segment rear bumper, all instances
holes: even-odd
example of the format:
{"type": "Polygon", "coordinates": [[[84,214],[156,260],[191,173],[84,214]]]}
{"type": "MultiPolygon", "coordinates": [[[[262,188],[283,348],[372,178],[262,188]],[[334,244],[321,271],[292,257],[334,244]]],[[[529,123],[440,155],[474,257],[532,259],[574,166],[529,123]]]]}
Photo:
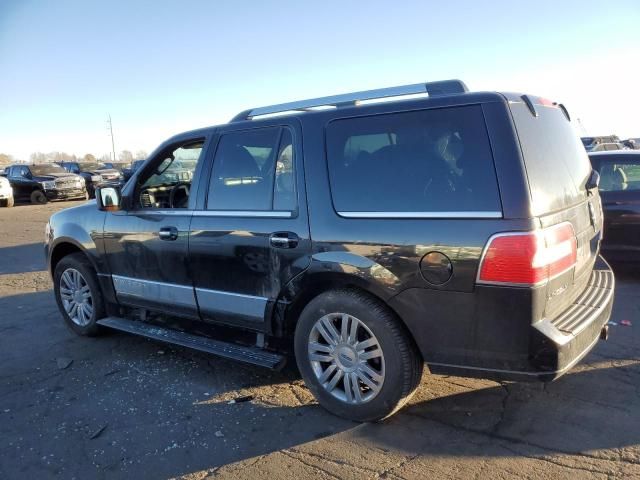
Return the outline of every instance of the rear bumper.
{"type": "Polygon", "coordinates": [[[599,257],[584,292],[577,298],[571,306],[552,320],[545,319],[533,325],[534,331],[531,338],[531,363],[541,380],[552,380],[564,374],[584,357],[595,345],[600,337],[601,332],[610,318],[614,297],[615,278],[612,270],[603,258],[599,257]]]}
{"type": "MultiPolygon", "coordinates": [[[[504,301],[499,308],[487,309],[475,305],[472,309],[464,307],[465,300],[447,307],[457,315],[449,315],[443,320],[451,320],[448,325],[442,325],[443,318],[440,319],[440,330],[447,329],[456,334],[441,337],[450,344],[438,351],[433,342],[438,330],[434,328],[427,337],[422,334],[424,323],[419,326],[408,325],[432,373],[516,381],[551,381],[563,375],[588,354],[597,342],[610,317],[614,298],[614,274],[607,262],[600,256],[582,294],[567,308],[553,319],[544,319],[525,328],[519,327],[525,319],[517,316],[526,314],[522,298],[515,301],[516,306],[511,310],[507,310],[504,301]],[[455,331],[453,320],[470,314],[474,324],[455,331]],[[474,332],[466,346],[462,342],[463,336],[459,333],[472,328],[474,332]],[[480,344],[479,339],[495,338],[495,344],[480,344]]],[[[413,297],[414,304],[419,304],[418,297],[413,297]]],[[[504,299],[504,292],[499,292],[500,298],[504,299]]],[[[477,303],[474,299],[466,303],[477,303]]]]}

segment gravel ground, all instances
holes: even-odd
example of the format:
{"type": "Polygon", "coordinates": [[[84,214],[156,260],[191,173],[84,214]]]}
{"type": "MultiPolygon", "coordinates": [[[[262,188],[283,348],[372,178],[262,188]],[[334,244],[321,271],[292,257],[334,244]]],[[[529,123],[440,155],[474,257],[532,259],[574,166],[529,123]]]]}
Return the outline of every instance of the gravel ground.
{"type": "Polygon", "coordinates": [[[403,478],[520,478],[543,479],[570,478],[640,478],[640,305],[640,276],[631,271],[619,273],[613,321],[630,320],[633,326],[612,325],[610,341],[601,343],[573,372],[551,384],[501,384],[489,381],[426,375],[410,405],[385,423],[360,425],[330,416],[316,404],[292,367],[278,374],[117,333],[94,339],[78,338],[65,327],[56,308],[42,253],[43,226],[49,215],[76,202],[67,202],[38,206],[24,205],[0,211],[0,479],[45,478],[258,478],[403,478]],[[232,402],[248,395],[249,401],[232,402]]]}

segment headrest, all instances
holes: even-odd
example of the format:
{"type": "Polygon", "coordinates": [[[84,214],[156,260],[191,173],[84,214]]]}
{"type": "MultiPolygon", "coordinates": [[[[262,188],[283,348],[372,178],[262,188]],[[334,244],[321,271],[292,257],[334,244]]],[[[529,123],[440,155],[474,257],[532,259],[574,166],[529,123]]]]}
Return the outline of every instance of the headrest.
{"type": "Polygon", "coordinates": [[[260,176],[260,170],[253,156],[242,146],[236,146],[224,156],[223,165],[223,177],[239,178],[254,177],[260,176]]]}

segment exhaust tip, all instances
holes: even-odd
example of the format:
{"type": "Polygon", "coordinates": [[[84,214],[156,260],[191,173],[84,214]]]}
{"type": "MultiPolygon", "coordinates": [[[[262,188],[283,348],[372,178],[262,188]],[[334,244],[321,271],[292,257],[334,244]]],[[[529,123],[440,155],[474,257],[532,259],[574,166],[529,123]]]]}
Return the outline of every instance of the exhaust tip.
{"type": "Polygon", "coordinates": [[[600,339],[605,341],[608,340],[609,334],[609,327],[608,325],[604,325],[600,333],[600,339]]]}

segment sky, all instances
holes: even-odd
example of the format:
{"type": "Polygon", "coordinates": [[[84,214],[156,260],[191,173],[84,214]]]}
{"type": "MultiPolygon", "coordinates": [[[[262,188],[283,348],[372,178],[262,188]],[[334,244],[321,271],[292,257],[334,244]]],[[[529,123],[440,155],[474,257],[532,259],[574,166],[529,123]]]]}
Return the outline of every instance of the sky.
{"type": "Polygon", "coordinates": [[[62,151],[77,155],[110,153],[111,144],[106,121],[111,114],[116,151],[151,151],[168,136],[190,129],[224,123],[243,109],[306,98],[459,77],[474,91],[515,91],[540,95],[566,104],[581,134],[640,137],[640,0],[582,1],[389,1],[210,1],[62,0],[56,1],[0,0],[0,151],[26,161],[32,152],[62,151]]]}

